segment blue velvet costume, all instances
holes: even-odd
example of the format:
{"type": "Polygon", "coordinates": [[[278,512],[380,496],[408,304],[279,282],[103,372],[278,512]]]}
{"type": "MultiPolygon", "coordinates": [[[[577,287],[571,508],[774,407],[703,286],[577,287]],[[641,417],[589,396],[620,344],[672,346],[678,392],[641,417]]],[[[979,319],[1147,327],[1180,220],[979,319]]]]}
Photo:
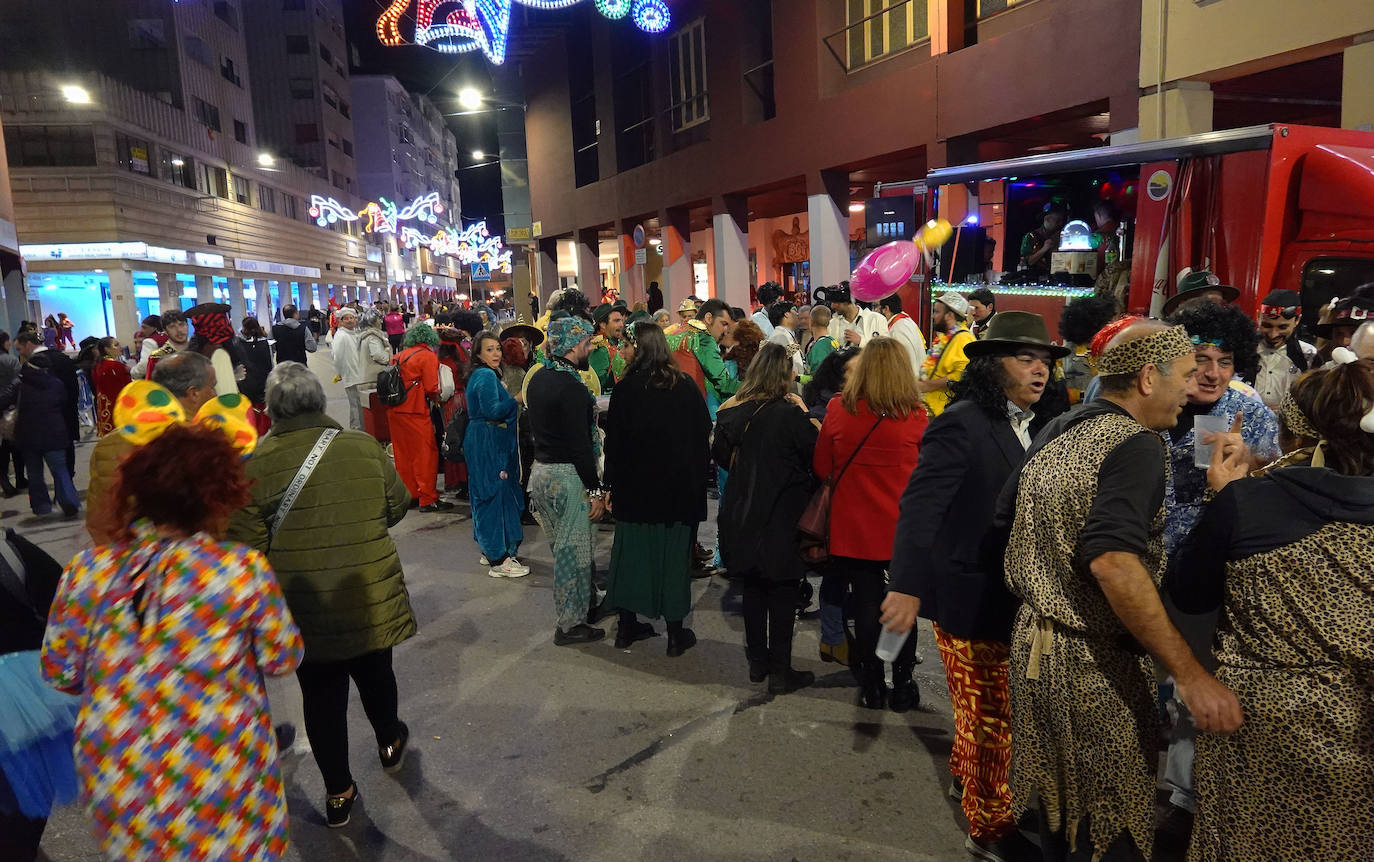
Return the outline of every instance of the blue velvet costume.
{"type": "Polygon", "coordinates": [[[496,371],[483,367],[473,371],[466,386],[466,400],[469,422],[464,439],[464,456],[467,464],[474,537],[482,552],[494,565],[517,552],[524,535],[520,519],[523,505],[517,430],[519,404],[509,395],[496,371]]]}

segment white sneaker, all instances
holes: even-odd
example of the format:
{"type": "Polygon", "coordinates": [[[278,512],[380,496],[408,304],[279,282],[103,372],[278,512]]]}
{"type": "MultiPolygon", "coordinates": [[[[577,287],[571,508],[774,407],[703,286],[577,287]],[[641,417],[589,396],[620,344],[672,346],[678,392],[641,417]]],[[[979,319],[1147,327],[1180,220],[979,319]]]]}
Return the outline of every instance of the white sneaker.
{"type": "Polygon", "coordinates": [[[498,566],[492,567],[489,571],[489,576],[495,578],[519,578],[528,575],[530,571],[528,567],[522,565],[514,557],[509,557],[498,566]]]}
{"type": "Polygon", "coordinates": [[[488,558],[483,554],[479,556],[479,566],[489,566],[490,562],[488,558]]]}

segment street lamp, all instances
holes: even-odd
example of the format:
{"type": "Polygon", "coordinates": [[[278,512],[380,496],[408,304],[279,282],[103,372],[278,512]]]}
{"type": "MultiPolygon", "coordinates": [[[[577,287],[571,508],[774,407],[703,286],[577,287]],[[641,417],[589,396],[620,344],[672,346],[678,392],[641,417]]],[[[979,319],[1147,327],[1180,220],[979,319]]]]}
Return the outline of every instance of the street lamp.
{"type": "Polygon", "coordinates": [[[60,91],[65,100],[69,103],[82,105],[91,103],[91,97],[88,91],[79,85],[64,85],[60,87],[60,91]]]}
{"type": "Polygon", "coordinates": [[[275,162],[274,157],[269,153],[263,152],[258,154],[257,160],[258,165],[265,168],[269,168],[273,166],[275,162]]]}
{"type": "Polygon", "coordinates": [[[473,87],[466,87],[461,89],[458,95],[458,100],[461,107],[466,110],[476,110],[482,107],[483,101],[482,93],[473,87]]]}
{"type": "Polygon", "coordinates": [[[486,154],[481,150],[475,150],[470,153],[472,159],[475,161],[481,161],[486,158],[486,154]]]}

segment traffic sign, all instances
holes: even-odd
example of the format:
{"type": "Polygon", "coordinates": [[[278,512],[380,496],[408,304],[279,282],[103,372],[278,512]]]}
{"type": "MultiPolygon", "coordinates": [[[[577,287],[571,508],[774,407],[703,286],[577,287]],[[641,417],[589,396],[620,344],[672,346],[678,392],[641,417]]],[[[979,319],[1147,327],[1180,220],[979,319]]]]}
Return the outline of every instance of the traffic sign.
{"type": "Polygon", "coordinates": [[[647,264],[647,249],[643,248],[636,248],[634,253],[635,257],[635,265],[643,265],[647,264]]]}
{"type": "Polygon", "coordinates": [[[490,281],[491,275],[490,268],[490,264],[486,262],[476,262],[471,265],[471,277],[473,281],[490,281]]]}

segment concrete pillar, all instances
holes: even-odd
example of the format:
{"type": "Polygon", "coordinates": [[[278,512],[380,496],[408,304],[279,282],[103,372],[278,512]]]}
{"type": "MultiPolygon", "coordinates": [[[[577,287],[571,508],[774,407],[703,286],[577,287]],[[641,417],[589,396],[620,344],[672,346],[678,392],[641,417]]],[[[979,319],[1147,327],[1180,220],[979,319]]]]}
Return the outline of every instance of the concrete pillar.
{"type": "Polygon", "coordinates": [[[269,331],[274,319],[274,311],[271,297],[269,280],[262,278],[256,278],[255,285],[257,294],[256,311],[256,316],[262,326],[269,331]]]}
{"type": "Polygon", "coordinates": [[[1357,36],[1354,44],[1343,51],[1342,109],[1341,128],[1352,129],[1374,130],[1374,80],[1374,31],[1357,36]]]}
{"type": "Polygon", "coordinates": [[[235,276],[227,276],[226,281],[226,288],[228,295],[228,303],[230,307],[230,317],[236,329],[241,329],[243,320],[247,317],[246,304],[244,293],[243,279],[235,276]]]}
{"type": "Polygon", "coordinates": [[[181,310],[181,297],[182,287],[175,273],[158,271],[155,274],[157,283],[159,302],[159,313],[164,313],[169,310],[181,310]]]}
{"type": "Polygon", "coordinates": [[[211,275],[195,274],[196,299],[197,304],[214,302],[214,289],[213,278],[211,275]]]}
{"type": "Polygon", "coordinates": [[[675,310],[683,299],[693,294],[694,286],[692,263],[690,212],[685,206],[662,210],[660,214],[661,233],[665,251],[663,256],[664,266],[661,288],[664,298],[664,306],[674,313],[672,319],[676,321],[675,310]]]}
{"type": "Polygon", "coordinates": [[[740,195],[727,195],[713,200],[713,221],[715,272],[714,296],[723,299],[729,305],[747,309],[750,305],[748,255],[748,208],[747,197],[740,195]]]}
{"type": "MultiPolygon", "coordinates": [[[[621,219],[618,223],[618,248],[620,256],[620,297],[632,307],[636,302],[644,301],[646,297],[645,266],[636,263],[636,248],[633,235],[636,227],[643,223],[638,219],[621,219]]],[[[645,240],[645,252],[649,251],[647,234],[645,240]]]]}
{"type": "Polygon", "coordinates": [[[123,344],[132,346],[140,324],[134,289],[133,272],[122,268],[112,268],[107,271],[113,315],[112,316],[113,335],[123,344]]]}
{"type": "Polygon", "coordinates": [[[547,307],[547,301],[550,295],[559,286],[557,238],[542,238],[537,241],[533,278],[539,300],[541,314],[547,307]]]}
{"type": "Polygon", "coordinates": [[[594,229],[578,229],[576,236],[574,246],[578,287],[593,306],[599,302],[601,291],[601,279],[599,261],[599,230],[594,229]]]}
{"type": "Polygon", "coordinates": [[[1166,84],[1161,94],[1149,89],[1141,96],[1139,108],[1139,138],[1143,141],[1164,139],[1211,131],[1213,124],[1213,94],[1208,83],[1195,81],[1177,81],[1166,84]]]}
{"type": "Polygon", "coordinates": [[[837,171],[822,171],[807,176],[808,198],[810,273],[811,288],[836,284],[849,278],[850,270],[848,197],[848,173],[837,171]]]}
{"type": "Polygon", "coordinates": [[[3,253],[2,257],[7,261],[12,261],[12,266],[7,265],[3,272],[4,306],[6,317],[6,330],[13,335],[17,332],[21,321],[28,319],[28,305],[24,275],[18,264],[18,257],[3,253]]]}

